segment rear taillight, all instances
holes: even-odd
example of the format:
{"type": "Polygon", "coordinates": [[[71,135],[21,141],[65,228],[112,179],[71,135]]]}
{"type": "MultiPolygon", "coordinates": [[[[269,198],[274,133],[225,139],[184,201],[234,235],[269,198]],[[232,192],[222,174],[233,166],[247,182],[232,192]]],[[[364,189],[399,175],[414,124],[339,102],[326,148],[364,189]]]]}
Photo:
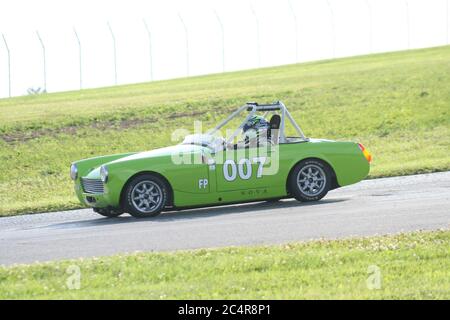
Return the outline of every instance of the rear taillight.
{"type": "Polygon", "coordinates": [[[367,160],[370,163],[372,160],[372,156],[368,150],[360,143],[358,143],[358,146],[361,150],[364,156],[367,160]]]}

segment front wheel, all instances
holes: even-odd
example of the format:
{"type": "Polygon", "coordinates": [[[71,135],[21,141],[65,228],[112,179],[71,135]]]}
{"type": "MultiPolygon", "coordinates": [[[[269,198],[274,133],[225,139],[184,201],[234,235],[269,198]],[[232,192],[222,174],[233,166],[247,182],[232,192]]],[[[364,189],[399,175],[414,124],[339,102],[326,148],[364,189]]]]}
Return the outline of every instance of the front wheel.
{"type": "Polygon", "coordinates": [[[147,217],[154,217],[160,214],[167,202],[168,196],[168,188],[165,182],[158,177],[150,174],[143,174],[132,179],[132,180],[127,186],[125,192],[124,205],[125,211],[138,218],[147,217]]]}
{"type": "Polygon", "coordinates": [[[319,160],[311,159],[300,161],[296,166],[289,177],[288,185],[291,193],[297,200],[305,202],[310,201],[317,201],[323,198],[328,192],[331,186],[331,169],[326,164],[319,160]]]}

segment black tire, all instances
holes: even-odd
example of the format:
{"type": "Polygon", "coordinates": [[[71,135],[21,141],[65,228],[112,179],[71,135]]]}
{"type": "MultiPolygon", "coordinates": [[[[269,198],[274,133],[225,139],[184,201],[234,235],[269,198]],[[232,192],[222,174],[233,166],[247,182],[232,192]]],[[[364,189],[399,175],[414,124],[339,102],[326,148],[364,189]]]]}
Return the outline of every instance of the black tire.
{"type": "Polygon", "coordinates": [[[323,198],[327,194],[331,187],[332,173],[330,167],[322,161],[314,159],[306,159],[297,164],[291,173],[288,179],[288,187],[291,194],[299,201],[306,202],[313,201],[317,201],[323,198]],[[323,177],[324,181],[320,180],[318,177],[323,177]]]}
{"type": "Polygon", "coordinates": [[[166,182],[157,176],[150,174],[142,174],[132,179],[127,185],[124,193],[123,204],[124,210],[136,218],[153,217],[158,216],[164,208],[168,200],[169,194],[169,188],[166,182]],[[152,189],[155,195],[157,192],[160,196],[152,196],[152,189]],[[143,204],[139,207],[142,200],[143,204]],[[142,199],[138,198],[143,195],[142,199]],[[146,206],[146,205],[148,205],[148,210],[146,206]]]}
{"type": "Polygon", "coordinates": [[[124,212],[119,210],[115,210],[107,208],[94,208],[93,211],[105,217],[112,218],[117,217],[123,214],[124,212]]]}

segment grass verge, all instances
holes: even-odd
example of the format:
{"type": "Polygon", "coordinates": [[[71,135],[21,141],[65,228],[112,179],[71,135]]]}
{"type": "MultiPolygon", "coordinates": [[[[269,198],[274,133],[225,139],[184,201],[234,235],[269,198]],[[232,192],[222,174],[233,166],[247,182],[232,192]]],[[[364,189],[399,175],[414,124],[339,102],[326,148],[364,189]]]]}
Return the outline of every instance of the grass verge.
{"type": "Polygon", "coordinates": [[[296,299],[450,299],[450,230],[441,230],[430,232],[418,232],[395,235],[340,240],[320,241],[272,246],[244,247],[198,250],[168,253],[141,253],[100,258],[85,259],[8,267],[0,267],[0,299],[296,299]],[[78,267],[81,275],[79,289],[68,289],[68,284],[77,284],[72,276],[78,267]]]}

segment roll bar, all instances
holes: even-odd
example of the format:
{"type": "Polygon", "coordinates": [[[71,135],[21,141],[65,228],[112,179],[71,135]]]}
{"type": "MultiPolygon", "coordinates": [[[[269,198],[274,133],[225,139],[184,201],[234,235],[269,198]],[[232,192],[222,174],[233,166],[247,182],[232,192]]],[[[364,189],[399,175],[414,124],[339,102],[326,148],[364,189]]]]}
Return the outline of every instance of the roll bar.
{"type": "Polygon", "coordinates": [[[288,119],[296,130],[302,140],[309,140],[305,136],[299,125],[295,121],[289,112],[284,104],[280,101],[277,101],[271,104],[259,104],[256,102],[249,102],[239,108],[214,128],[207,133],[212,135],[222,128],[227,124],[233,119],[242,113],[244,110],[250,112],[245,119],[240,125],[233,133],[231,137],[227,140],[227,144],[228,143],[232,142],[242,129],[247,122],[256,112],[261,111],[269,112],[280,111],[281,115],[279,143],[286,143],[285,128],[285,122],[286,118],[288,119]]]}

